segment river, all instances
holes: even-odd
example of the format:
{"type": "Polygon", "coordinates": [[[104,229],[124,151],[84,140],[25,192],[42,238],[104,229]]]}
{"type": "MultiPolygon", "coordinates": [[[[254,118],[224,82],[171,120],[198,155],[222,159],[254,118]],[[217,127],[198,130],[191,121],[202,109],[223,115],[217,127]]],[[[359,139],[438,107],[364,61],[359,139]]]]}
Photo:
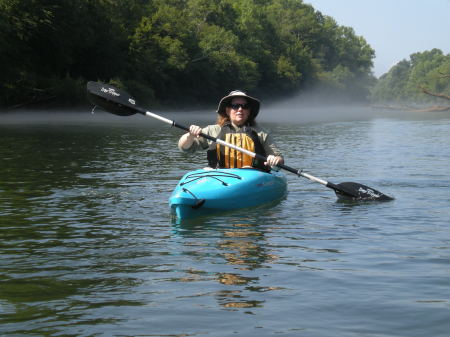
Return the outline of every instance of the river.
{"type": "MultiPolygon", "coordinates": [[[[68,114],[0,115],[0,335],[5,336],[325,336],[403,336],[407,337],[448,336],[450,329],[450,115],[400,115],[378,114],[357,118],[288,121],[273,115],[260,123],[273,131],[278,146],[284,153],[288,165],[335,183],[354,181],[370,186],[396,198],[393,202],[339,203],[331,189],[287,172],[288,196],[275,205],[179,222],[170,218],[168,199],[179,178],[188,171],[205,165],[204,153],[188,156],[178,151],[175,143],[182,132],[142,116],[122,117],[86,112],[75,116],[68,114]]],[[[194,120],[201,125],[214,120],[191,114],[171,114],[184,123],[194,120]]]]}

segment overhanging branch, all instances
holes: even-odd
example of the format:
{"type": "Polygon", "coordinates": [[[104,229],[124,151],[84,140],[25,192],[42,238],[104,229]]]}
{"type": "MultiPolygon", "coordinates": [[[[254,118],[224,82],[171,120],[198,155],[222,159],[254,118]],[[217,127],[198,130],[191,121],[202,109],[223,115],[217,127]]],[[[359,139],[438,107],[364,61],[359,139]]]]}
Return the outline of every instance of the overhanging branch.
{"type": "Polygon", "coordinates": [[[423,87],[419,86],[419,89],[424,93],[432,96],[441,98],[445,99],[450,100],[450,96],[443,94],[438,93],[434,93],[423,87]]]}
{"type": "Polygon", "coordinates": [[[439,78],[450,78],[450,74],[445,74],[441,72],[438,72],[443,76],[439,76],[439,78]]]}

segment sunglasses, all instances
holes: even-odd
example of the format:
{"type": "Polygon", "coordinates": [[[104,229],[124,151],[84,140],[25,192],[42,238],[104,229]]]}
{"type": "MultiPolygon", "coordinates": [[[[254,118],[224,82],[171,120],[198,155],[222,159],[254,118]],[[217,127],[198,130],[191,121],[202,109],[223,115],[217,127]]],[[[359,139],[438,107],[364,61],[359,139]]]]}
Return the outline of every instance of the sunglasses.
{"type": "Polygon", "coordinates": [[[245,104],[241,104],[240,103],[236,104],[231,104],[228,106],[235,110],[238,110],[240,108],[245,109],[249,109],[250,107],[250,105],[246,103],[245,104]]]}

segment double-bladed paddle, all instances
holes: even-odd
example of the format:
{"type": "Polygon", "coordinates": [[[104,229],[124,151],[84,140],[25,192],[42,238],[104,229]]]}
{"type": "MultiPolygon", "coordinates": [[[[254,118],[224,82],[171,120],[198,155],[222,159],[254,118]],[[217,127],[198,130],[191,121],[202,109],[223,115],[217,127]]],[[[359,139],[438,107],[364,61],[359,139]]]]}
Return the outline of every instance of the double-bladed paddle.
{"type": "MultiPolygon", "coordinates": [[[[99,82],[90,81],[87,84],[88,97],[93,104],[102,108],[111,113],[121,116],[129,116],[138,113],[154,118],[181,129],[189,132],[189,128],[166,118],[151,112],[137,105],[136,100],[126,92],[113,86],[99,82]]],[[[353,182],[345,182],[338,184],[332,183],[313,176],[300,170],[295,169],[283,164],[279,164],[278,167],[323,185],[334,190],[338,198],[342,199],[362,201],[386,201],[393,200],[393,198],[365,185],[353,182]]],[[[261,160],[266,161],[266,157],[260,155],[226,142],[222,140],[200,132],[201,137],[244,153],[254,158],[261,160]]]]}

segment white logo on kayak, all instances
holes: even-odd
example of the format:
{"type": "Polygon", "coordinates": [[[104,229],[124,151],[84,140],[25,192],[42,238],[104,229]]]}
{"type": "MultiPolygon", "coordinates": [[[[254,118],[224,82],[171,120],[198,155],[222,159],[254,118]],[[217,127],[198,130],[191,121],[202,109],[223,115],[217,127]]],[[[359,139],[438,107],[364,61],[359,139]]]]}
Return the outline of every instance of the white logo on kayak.
{"type": "Polygon", "coordinates": [[[136,103],[134,99],[130,98],[129,100],[128,98],[128,102],[132,104],[133,105],[137,104],[136,103]]]}
{"type": "Polygon", "coordinates": [[[102,87],[101,91],[105,93],[109,94],[113,96],[120,96],[120,94],[116,92],[114,88],[106,88],[102,87]]]}
{"type": "Polygon", "coordinates": [[[378,198],[382,195],[381,194],[377,194],[376,192],[371,189],[363,189],[361,186],[358,190],[358,192],[365,193],[363,194],[367,194],[371,197],[374,198],[378,198]]]}

